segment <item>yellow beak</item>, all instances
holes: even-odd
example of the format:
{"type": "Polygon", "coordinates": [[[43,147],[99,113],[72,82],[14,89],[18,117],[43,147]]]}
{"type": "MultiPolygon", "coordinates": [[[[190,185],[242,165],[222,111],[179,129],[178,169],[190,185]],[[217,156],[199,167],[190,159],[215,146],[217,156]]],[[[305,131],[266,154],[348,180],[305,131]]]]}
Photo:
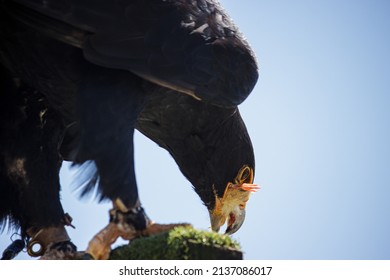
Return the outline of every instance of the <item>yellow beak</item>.
{"type": "Polygon", "coordinates": [[[253,181],[253,171],[249,166],[245,166],[240,169],[233,183],[228,183],[222,198],[216,196],[215,207],[210,213],[211,230],[218,232],[223,225],[227,222],[226,234],[232,234],[238,231],[244,222],[246,212],[245,210],[246,204],[252,192],[256,192],[260,187],[252,183],[253,181]]]}

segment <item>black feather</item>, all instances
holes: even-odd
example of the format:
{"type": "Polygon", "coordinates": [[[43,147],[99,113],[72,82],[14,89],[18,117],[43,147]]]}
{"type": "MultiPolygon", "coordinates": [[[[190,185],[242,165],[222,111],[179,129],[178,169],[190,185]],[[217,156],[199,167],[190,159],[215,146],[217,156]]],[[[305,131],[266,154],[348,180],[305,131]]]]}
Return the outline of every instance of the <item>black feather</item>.
{"type": "Polygon", "coordinates": [[[210,210],[214,205],[214,194],[222,195],[227,183],[233,180],[239,169],[244,165],[254,168],[253,150],[247,131],[236,106],[244,101],[252,90],[258,77],[256,60],[249,46],[217,1],[153,0],[72,0],[62,1],[46,0],[2,0],[0,6],[3,23],[0,27],[0,61],[8,76],[2,80],[3,93],[2,104],[6,104],[1,116],[2,145],[1,149],[0,220],[10,219],[24,229],[31,226],[40,227],[61,222],[63,212],[59,197],[58,173],[62,159],[71,160],[83,171],[81,196],[93,191],[96,184],[101,199],[120,199],[129,207],[134,207],[139,199],[134,169],[133,133],[136,128],[171,153],[182,172],[191,182],[204,203],[210,210]],[[11,166],[7,158],[9,153],[15,166],[15,159],[22,157],[26,175],[16,180],[6,172],[11,166]],[[22,86],[11,86],[14,78],[20,79],[22,86]],[[45,116],[42,126],[42,109],[45,116]],[[27,110],[20,110],[22,104],[27,110]]]}

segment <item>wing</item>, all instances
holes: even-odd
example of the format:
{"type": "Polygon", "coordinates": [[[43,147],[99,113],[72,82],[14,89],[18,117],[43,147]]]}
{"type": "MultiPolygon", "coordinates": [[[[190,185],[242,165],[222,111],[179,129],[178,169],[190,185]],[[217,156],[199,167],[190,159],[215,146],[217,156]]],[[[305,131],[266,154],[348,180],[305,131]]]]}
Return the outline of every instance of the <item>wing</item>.
{"type": "MultiPolygon", "coordinates": [[[[252,50],[216,0],[198,0],[194,1],[176,0],[69,0],[63,1],[45,0],[15,0],[15,1],[36,11],[53,20],[43,28],[52,29],[64,23],[73,27],[73,31],[67,31],[61,35],[65,41],[72,41],[82,40],[82,46],[86,60],[105,67],[128,70],[148,80],[163,86],[192,96],[197,99],[222,106],[235,106],[241,103],[251,92],[258,78],[257,65],[252,50]],[[75,29],[85,32],[86,36],[81,36],[75,29]],[[53,19],[59,23],[54,24],[53,19]]],[[[54,34],[59,34],[57,29],[54,34]]]]}

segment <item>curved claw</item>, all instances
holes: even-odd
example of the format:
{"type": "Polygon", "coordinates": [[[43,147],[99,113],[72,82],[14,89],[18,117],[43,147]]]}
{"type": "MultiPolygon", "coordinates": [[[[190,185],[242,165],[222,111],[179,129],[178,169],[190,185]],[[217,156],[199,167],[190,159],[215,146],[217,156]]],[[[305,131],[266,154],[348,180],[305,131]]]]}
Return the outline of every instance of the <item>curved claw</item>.
{"type": "Polygon", "coordinates": [[[108,259],[109,255],[111,251],[111,245],[116,241],[118,237],[124,234],[121,229],[117,224],[111,222],[103,229],[93,237],[89,243],[87,248],[86,253],[92,256],[92,258],[97,260],[108,259]]]}
{"type": "Polygon", "coordinates": [[[71,241],[64,241],[66,242],[62,242],[51,244],[49,245],[45,253],[41,256],[40,260],[70,260],[77,259],[78,255],[77,248],[71,241]]]}
{"type": "Polygon", "coordinates": [[[256,184],[253,184],[245,183],[241,185],[241,189],[246,190],[244,191],[257,192],[260,188],[261,187],[256,184]]]}

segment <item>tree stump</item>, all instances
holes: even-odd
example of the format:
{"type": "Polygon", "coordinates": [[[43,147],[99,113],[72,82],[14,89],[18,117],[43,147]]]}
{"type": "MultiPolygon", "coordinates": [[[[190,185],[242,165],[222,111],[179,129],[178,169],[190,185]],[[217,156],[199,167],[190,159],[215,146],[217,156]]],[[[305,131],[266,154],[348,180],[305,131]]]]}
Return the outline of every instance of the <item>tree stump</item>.
{"type": "Polygon", "coordinates": [[[231,239],[229,235],[224,235],[213,232],[203,231],[197,230],[190,227],[178,227],[168,232],[149,237],[144,237],[131,241],[129,245],[120,246],[116,248],[111,252],[110,259],[115,260],[229,260],[227,259],[238,260],[243,259],[243,254],[237,242],[231,239]]]}

